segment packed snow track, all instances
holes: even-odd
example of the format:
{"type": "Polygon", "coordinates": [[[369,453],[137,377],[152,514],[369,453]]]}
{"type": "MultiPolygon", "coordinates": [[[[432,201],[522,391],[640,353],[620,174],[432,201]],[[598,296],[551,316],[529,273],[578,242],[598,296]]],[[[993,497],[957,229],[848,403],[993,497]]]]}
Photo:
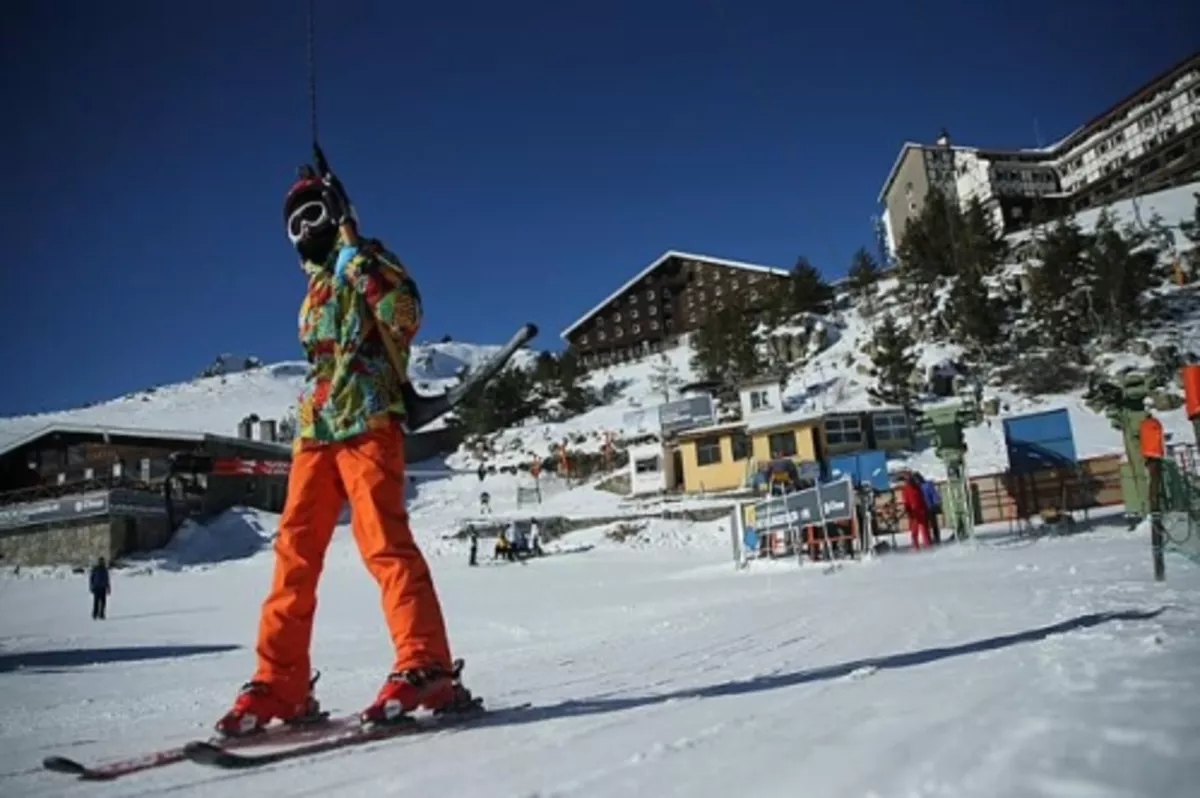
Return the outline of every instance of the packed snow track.
{"type": "MultiPolygon", "coordinates": [[[[616,544],[516,565],[467,568],[465,555],[432,557],[457,656],[466,658],[466,683],[495,706],[531,701],[533,709],[445,735],[401,739],[246,773],[229,773],[185,763],[104,783],[85,783],[39,769],[41,758],[54,752],[85,760],[106,759],[203,736],[251,672],[258,607],[269,580],[270,550],[216,566],[117,574],[107,620],[93,623],[83,576],[6,577],[0,581],[0,796],[209,796],[222,794],[286,796],[612,796],[1031,796],[1196,796],[1200,755],[1200,569],[1171,557],[1166,584],[1153,582],[1147,537],[1113,524],[1067,538],[949,546],[932,553],[899,553],[834,571],[776,563],[736,573],[716,530],[710,546],[622,548],[616,544]]],[[[340,530],[329,554],[318,607],[313,661],[323,671],[319,695],[329,710],[353,710],[369,701],[391,663],[376,594],[346,530],[340,530]]]]}

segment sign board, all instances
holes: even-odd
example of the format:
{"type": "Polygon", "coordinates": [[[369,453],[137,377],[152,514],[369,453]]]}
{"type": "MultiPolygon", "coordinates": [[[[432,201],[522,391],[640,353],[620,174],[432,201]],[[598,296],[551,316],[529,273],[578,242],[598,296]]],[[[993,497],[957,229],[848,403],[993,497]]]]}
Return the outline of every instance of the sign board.
{"type": "Polygon", "coordinates": [[[819,525],[823,520],[827,522],[840,522],[852,518],[854,513],[854,495],[851,480],[844,479],[780,496],[766,499],[752,506],[753,518],[746,520],[759,536],[776,530],[794,526],[819,525]]]}
{"type": "Polygon", "coordinates": [[[0,530],[12,530],[35,525],[76,520],[118,513],[125,515],[163,515],[166,511],[163,495],[157,493],[125,490],[95,492],[49,499],[10,506],[0,507],[0,530]]]}
{"type": "Polygon", "coordinates": [[[711,425],[715,418],[715,406],[712,396],[702,394],[663,404],[658,407],[658,421],[663,435],[668,435],[694,428],[711,425]]]}
{"type": "Polygon", "coordinates": [[[866,450],[829,457],[829,470],[833,478],[847,477],[855,484],[868,484],[877,491],[883,492],[891,488],[891,480],[888,470],[886,453],[881,450],[866,450]]]}
{"type": "Polygon", "coordinates": [[[622,429],[627,431],[646,432],[654,431],[650,425],[657,425],[658,421],[657,415],[652,409],[640,409],[624,413],[622,419],[622,429]]]}
{"type": "Polygon", "coordinates": [[[1014,474],[1026,474],[1053,468],[1073,468],[1078,460],[1069,414],[1065,408],[1012,417],[1003,420],[1004,439],[1009,460],[1009,470],[1014,474]]]}

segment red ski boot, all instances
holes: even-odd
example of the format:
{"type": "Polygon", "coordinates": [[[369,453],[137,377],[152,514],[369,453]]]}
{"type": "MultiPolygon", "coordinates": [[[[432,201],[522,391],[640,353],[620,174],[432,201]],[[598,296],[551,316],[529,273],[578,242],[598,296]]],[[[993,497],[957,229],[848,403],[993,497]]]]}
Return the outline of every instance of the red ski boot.
{"type": "Polygon", "coordinates": [[[449,672],[435,668],[414,669],[390,674],[371,705],[360,713],[360,720],[365,724],[388,724],[403,721],[411,712],[424,707],[436,714],[467,711],[476,707],[480,704],[460,682],[463,660],[455,660],[453,671],[449,672]]]}
{"type": "Polygon", "coordinates": [[[214,726],[219,735],[227,737],[239,737],[251,735],[261,731],[274,719],[289,724],[316,723],[326,718],[312,692],[320,673],[310,681],[308,695],[300,704],[294,704],[281,700],[267,683],[251,681],[242,686],[231,709],[214,726]]]}

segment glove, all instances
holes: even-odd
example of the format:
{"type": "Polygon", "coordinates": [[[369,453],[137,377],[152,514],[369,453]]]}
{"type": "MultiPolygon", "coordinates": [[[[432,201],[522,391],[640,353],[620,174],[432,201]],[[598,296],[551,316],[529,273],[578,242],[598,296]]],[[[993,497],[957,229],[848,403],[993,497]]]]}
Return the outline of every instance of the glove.
{"type": "Polygon", "coordinates": [[[345,244],[340,247],[336,258],[334,271],[335,279],[340,282],[347,282],[346,270],[347,266],[352,259],[358,254],[359,250],[357,245],[345,244]]]}
{"type": "Polygon", "coordinates": [[[342,184],[338,178],[331,173],[326,173],[322,179],[322,198],[335,224],[339,227],[351,219],[351,204],[342,184]]]}

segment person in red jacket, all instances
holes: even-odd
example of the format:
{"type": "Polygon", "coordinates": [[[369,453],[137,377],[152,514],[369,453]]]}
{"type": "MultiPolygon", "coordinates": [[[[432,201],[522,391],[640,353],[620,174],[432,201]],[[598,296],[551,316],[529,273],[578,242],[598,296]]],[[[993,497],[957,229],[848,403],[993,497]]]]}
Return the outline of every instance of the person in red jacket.
{"type": "Polygon", "coordinates": [[[912,545],[915,550],[919,550],[922,544],[919,540],[919,536],[925,547],[932,546],[929,528],[929,514],[920,486],[912,472],[905,472],[901,488],[901,499],[908,519],[912,545]]]}

